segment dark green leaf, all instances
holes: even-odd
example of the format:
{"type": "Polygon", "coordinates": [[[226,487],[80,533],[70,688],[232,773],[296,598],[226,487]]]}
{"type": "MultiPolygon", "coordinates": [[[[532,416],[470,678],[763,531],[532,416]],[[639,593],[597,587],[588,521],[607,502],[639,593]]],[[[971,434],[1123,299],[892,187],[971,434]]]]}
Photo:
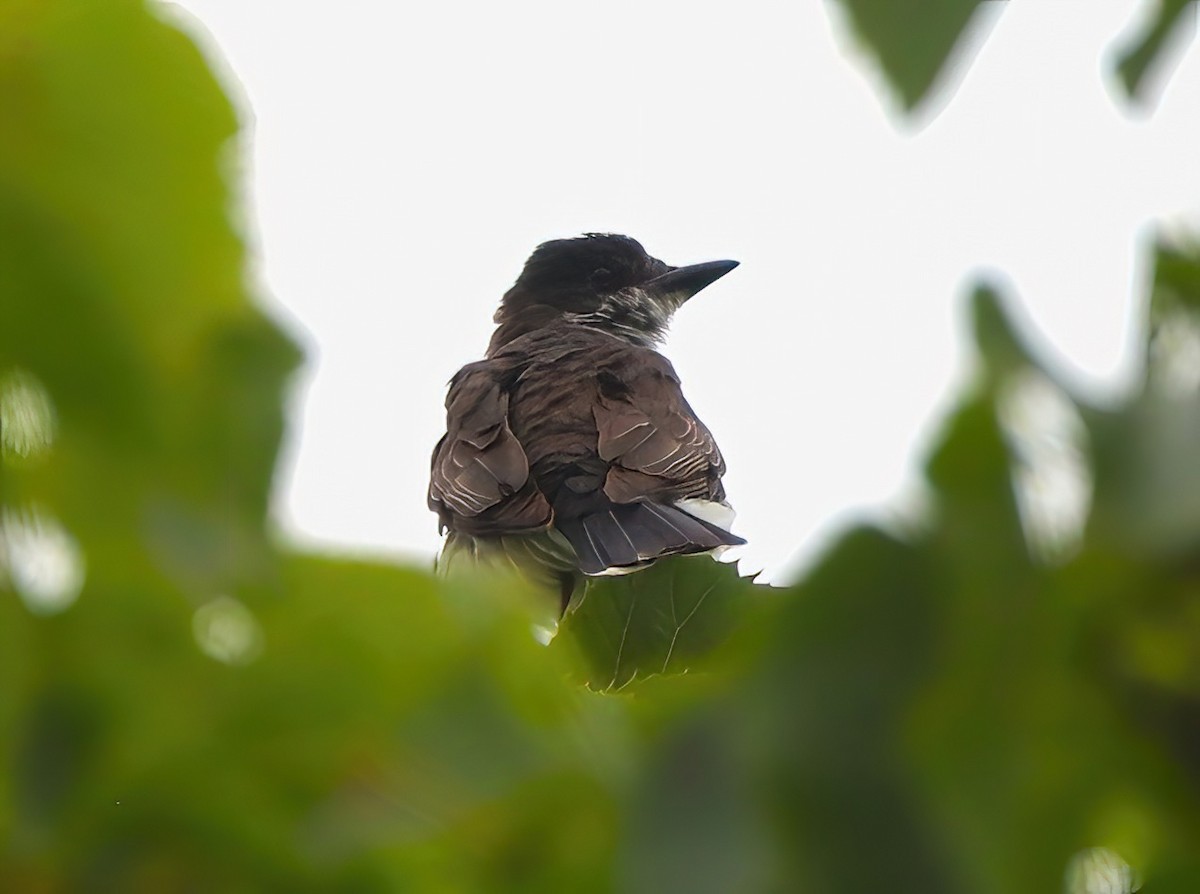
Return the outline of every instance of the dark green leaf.
{"type": "Polygon", "coordinates": [[[952,862],[939,850],[938,835],[926,816],[920,792],[913,786],[905,751],[910,711],[939,662],[942,649],[939,610],[944,594],[942,572],[930,559],[929,551],[873,528],[858,527],[843,535],[764,624],[762,645],[746,659],[751,667],[725,700],[726,712],[713,714],[712,734],[733,738],[733,750],[756,769],[754,797],[763,804],[778,843],[773,865],[783,887],[797,890],[954,892],[952,862]]]}
{"type": "Polygon", "coordinates": [[[1187,555],[1200,547],[1200,477],[1197,473],[1197,458],[1200,453],[1200,407],[1194,396],[1174,399],[1149,394],[1119,412],[1093,412],[1089,417],[1095,463],[1095,493],[1090,535],[1098,542],[1125,553],[1166,557],[1187,555]]]}
{"type": "Polygon", "coordinates": [[[1151,302],[1152,316],[1160,316],[1174,309],[1184,309],[1200,313],[1200,245],[1195,242],[1175,244],[1161,239],[1156,246],[1154,261],[1154,279],[1151,302]]]}
{"type": "Polygon", "coordinates": [[[975,340],[980,354],[986,365],[988,374],[994,380],[998,379],[1036,364],[1005,307],[1001,296],[995,288],[985,283],[979,283],[971,295],[971,319],[975,340]]]}
{"type": "Polygon", "coordinates": [[[1155,254],[1155,273],[1148,316],[1145,383],[1127,402],[1116,408],[1096,409],[1086,414],[1095,456],[1095,496],[1090,535],[1108,548],[1131,555],[1179,557],[1200,548],[1200,475],[1196,474],[1200,435],[1200,404],[1195,396],[1200,385],[1200,252],[1186,242],[1175,246],[1161,240],[1155,254]]]}
{"type": "Polygon", "coordinates": [[[571,606],[560,625],[559,636],[581,652],[587,668],[584,682],[593,689],[604,691],[620,690],[637,680],[655,675],[684,673],[695,668],[697,662],[727,640],[758,596],[756,591],[770,592],[753,586],[752,579],[740,577],[734,565],[717,563],[704,556],[666,559],[642,571],[617,577],[589,579],[581,598],[571,606]]]}
{"type": "Polygon", "coordinates": [[[136,2],[78,3],[9,3],[0,18],[0,265],[0,376],[19,369],[43,386],[59,422],[54,446],[39,467],[5,469],[4,503],[50,512],[82,543],[91,578],[127,573],[136,554],[148,574],[165,571],[182,586],[203,595],[262,573],[270,558],[263,525],[282,422],[281,396],[285,380],[299,358],[296,349],[250,301],[243,248],[226,177],[229,145],[238,126],[231,107],[196,48],[183,35],[136,2]]]}
{"type": "Polygon", "coordinates": [[[839,0],[855,32],[876,59],[884,75],[896,90],[905,108],[911,111],[928,95],[952,58],[968,25],[983,0],[839,0]]]}
{"type": "Polygon", "coordinates": [[[1192,25],[1194,29],[1195,0],[1154,0],[1155,11],[1144,31],[1130,42],[1128,46],[1119,53],[1116,70],[1129,97],[1136,101],[1144,103],[1150,100],[1150,88],[1154,72],[1164,64],[1164,55],[1170,40],[1177,30],[1184,26],[1186,11],[1193,17],[1192,25]]]}

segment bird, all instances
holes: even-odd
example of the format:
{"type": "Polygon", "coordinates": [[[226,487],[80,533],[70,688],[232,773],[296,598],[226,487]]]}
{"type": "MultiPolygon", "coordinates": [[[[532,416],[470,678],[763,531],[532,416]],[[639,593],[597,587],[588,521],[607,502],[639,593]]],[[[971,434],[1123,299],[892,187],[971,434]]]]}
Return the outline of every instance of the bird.
{"type": "Polygon", "coordinates": [[[428,503],[446,537],[437,564],[443,574],[462,564],[509,564],[528,579],[559,594],[563,612],[582,578],[635,572],[669,555],[717,553],[746,541],[728,530],[734,516],[721,481],[727,467],[713,437],[686,401],[673,365],[659,351],[674,313],[691,297],[738,266],[737,261],[721,260],[676,267],[651,256],[635,238],[611,233],[589,233],[545,242],[535,248],[493,317],[496,325],[483,359],[463,366],[450,380],[446,401],[446,431],[432,452],[428,503]]]}

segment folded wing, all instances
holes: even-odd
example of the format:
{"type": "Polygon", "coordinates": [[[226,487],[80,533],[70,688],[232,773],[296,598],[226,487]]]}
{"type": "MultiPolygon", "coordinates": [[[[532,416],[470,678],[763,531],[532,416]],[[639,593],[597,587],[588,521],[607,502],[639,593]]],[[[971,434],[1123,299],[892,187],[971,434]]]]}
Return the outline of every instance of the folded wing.
{"type": "Polygon", "coordinates": [[[678,379],[666,359],[654,354],[655,362],[640,364],[635,375],[604,395],[594,408],[600,457],[610,464],[604,487],[606,495],[616,503],[625,503],[653,499],[674,502],[689,499],[724,500],[724,491],[720,480],[725,470],[724,461],[711,434],[684,399],[678,379]]]}
{"type": "Polygon", "coordinates": [[[447,432],[433,451],[428,503],[438,515],[443,528],[475,534],[494,534],[536,530],[549,524],[553,515],[549,504],[530,477],[528,459],[508,423],[508,397],[491,365],[486,361],[466,366],[453,378],[447,398],[447,432]]]}
{"type": "Polygon", "coordinates": [[[597,431],[597,452],[608,465],[602,492],[614,505],[608,510],[558,522],[577,552],[581,571],[588,574],[620,573],[667,555],[706,552],[745,541],[705,519],[693,508],[710,504],[728,511],[721,479],[726,466],[712,436],[685,401],[673,368],[661,355],[649,354],[601,379],[600,398],[593,408],[597,431]]]}

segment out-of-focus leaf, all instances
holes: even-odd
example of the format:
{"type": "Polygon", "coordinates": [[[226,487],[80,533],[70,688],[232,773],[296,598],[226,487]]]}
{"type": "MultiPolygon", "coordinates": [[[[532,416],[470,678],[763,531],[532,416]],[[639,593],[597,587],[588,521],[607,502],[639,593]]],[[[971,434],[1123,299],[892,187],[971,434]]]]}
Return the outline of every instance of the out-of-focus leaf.
{"type": "Polygon", "coordinates": [[[223,665],[195,647],[187,604],[155,592],[112,590],[83,601],[48,627],[9,600],[0,600],[1,644],[15,647],[22,673],[5,675],[6,698],[0,712],[0,833],[0,888],[139,891],[202,887],[209,890],[436,889],[606,890],[615,838],[613,790],[630,753],[619,701],[595,696],[572,683],[563,653],[537,645],[520,602],[498,593],[469,618],[454,609],[443,586],[425,575],[386,566],[299,558],[286,562],[279,584],[286,597],[269,590],[245,593],[244,604],[265,635],[262,650],[249,664],[223,665]],[[14,726],[13,710],[29,719],[14,726]]]}
{"type": "Polygon", "coordinates": [[[1200,253],[1194,245],[1159,242],[1155,256],[1155,273],[1148,315],[1143,386],[1121,407],[1094,410],[1087,415],[1095,456],[1096,495],[1089,533],[1097,543],[1122,554],[1176,560],[1200,550],[1200,466],[1197,462],[1200,438],[1200,253]]]}
{"type": "Polygon", "coordinates": [[[192,42],[137,2],[77,3],[49,0],[5,4],[0,20],[0,295],[0,376],[19,370],[42,385],[59,423],[45,461],[30,467],[7,464],[2,501],[9,506],[36,506],[56,517],[82,544],[91,578],[167,573],[183,588],[202,594],[260,574],[270,558],[263,527],[276,450],[282,430],[282,387],[299,354],[250,301],[244,270],[245,252],[234,224],[226,168],[236,122],[232,109],[192,42]]]}
{"type": "MultiPolygon", "coordinates": [[[[750,795],[767,821],[775,850],[758,870],[773,880],[758,890],[955,892],[953,863],[941,849],[936,828],[929,822],[920,790],[913,786],[905,750],[909,711],[931,674],[939,667],[942,648],[937,611],[944,583],[927,550],[870,527],[858,527],[844,534],[755,632],[755,648],[744,655],[747,666],[717,708],[708,710],[709,734],[731,740],[727,749],[749,767],[750,795]]],[[[750,823],[757,813],[742,808],[750,823]]]]}
{"type": "MultiPolygon", "coordinates": [[[[1011,499],[1019,517],[1028,553],[1040,562],[1060,563],[1079,547],[1091,497],[1090,445],[1082,415],[1086,410],[1067,387],[1054,367],[1026,344],[1033,334],[1015,322],[1012,307],[1006,307],[1001,295],[989,285],[980,284],[971,295],[971,321],[981,361],[973,414],[982,437],[991,441],[994,449],[982,451],[996,458],[1005,453],[1011,499]]],[[[982,514],[1008,508],[1010,498],[997,492],[975,504],[977,511],[964,514],[960,523],[972,528],[975,537],[982,514]]],[[[964,461],[980,452],[977,447],[956,450],[964,461]]],[[[997,530],[1009,531],[1008,520],[990,520],[997,530]]],[[[943,487],[942,499],[952,499],[958,490],[943,487]]],[[[934,456],[932,466],[945,462],[934,456]]]]}
{"type": "MultiPolygon", "coordinates": [[[[619,845],[619,891],[640,894],[677,890],[700,894],[779,890],[778,842],[769,810],[756,783],[759,767],[753,752],[747,750],[745,740],[721,725],[737,714],[713,709],[720,688],[694,693],[691,709],[667,725],[648,759],[637,765],[619,845]]],[[[663,691],[652,683],[646,689],[654,694],[644,713],[661,713],[663,691]]],[[[681,680],[673,677],[665,685],[675,689],[681,680]]]]}
{"type": "Polygon", "coordinates": [[[989,377],[993,381],[1028,367],[1037,365],[1002,304],[1002,298],[996,289],[990,285],[983,283],[977,285],[971,296],[970,315],[975,341],[989,377]]]}
{"type": "Polygon", "coordinates": [[[911,111],[927,96],[945,67],[982,0],[839,0],[855,32],[876,59],[884,75],[896,90],[905,108],[911,111]]]}
{"type": "Polygon", "coordinates": [[[1023,533],[1013,474],[1015,458],[1001,425],[999,401],[1009,381],[1038,366],[993,290],[981,286],[972,297],[972,320],[983,363],[983,378],[948,421],[926,466],[934,490],[928,560],[939,572],[941,585],[938,612],[944,647],[940,673],[931,678],[909,718],[908,738],[912,762],[925,774],[924,789],[954,852],[972,855],[960,871],[962,891],[1048,890],[1060,878],[1073,844],[1059,817],[1053,828],[1037,828],[1038,810],[1046,810],[1047,787],[1031,772],[1018,792],[1017,762],[1030,759],[1012,750],[1027,746],[1028,736],[1058,736],[1059,728],[1045,726],[1040,706],[1049,693],[1029,690],[1052,681],[1059,668],[1043,663],[1038,644],[1054,634],[1053,622],[1061,606],[1044,602],[1042,572],[1032,564],[1023,533]],[[995,810],[963,806],[995,804],[995,810]]]}
{"type": "Polygon", "coordinates": [[[1176,243],[1160,240],[1156,247],[1154,258],[1154,277],[1146,327],[1148,338],[1144,346],[1145,385],[1148,390],[1165,397],[1186,399],[1200,388],[1200,245],[1183,241],[1176,243]]]}
{"type": "Polygon", "coordinates": [[[1127,47],[1118,53],[1116,71],[1130,99],[1144,104],[1152,99],[1149,94],[1153,71],[1164,63],[1163,55],[1172,36],[1178,27],[1183,27],[1185,12],[1194,17],[1196,10],[1195,0],[1154,0],[1155,12],[1142,33],[1130,41],[1127,47]]]}
{"type": "Polygon", "coordinates": [[[1094,412],[1088,416],[1093,445],[1096,487],[1089,536],[1107,547],[1125,554],[1164,558],[1181,558],[1200,549],[1200,404],[1195,396],[1163,397],[1150,392],[1119,412],[1094,412]]]}
{"type": "MultiPolygon", "coordinates": [[[[997,391],[980,393],[957,410],[929,462],[929,477],[937,492],[927,560],[938,570],[941,585],[937,613],[943,648],[938,673],[931,678],[906,721],[910,760],[925,774],[922,787],[953,853],[970,854],[960,870],[959,891],[1053,890],[1075,845],[1070,830],[1079,826],[1079,816],[1054,814],[1050,808],[1084,811],[1086,805],[1077,798],[1057,800],[1058,786],[1076,785],[1072,795],[1086,794],[1086,784],[1078,778],[1045,780],[1032,767],[1023,776],[1019,768],[1043,753],[1058,766],[1052,747],[1064,733],[1054,712],[1062,708],[1060,657],[1046,658],[1047,643],[1060,636],[1062,605],[1046,599],[1043,572],[1030,562],[1012,482],[1012,458],[998,420],[997,391]],[[1038,825],[1043,814],[1054,821],[1038,825]]],[[[1004,330],[997,317],[990,324],[993,339],[1004,330]]]]}
{"type": "MultiPolygon", "coordinates": [[[[938,613],[946,644],[944,671],[932,680],[911,720],[909,742],[951,850],[964,856],[964,891],[1050,890],[1062,877],[1067,860],[1087,846],[1105,845],[1146,870],[1178,872],[1187,837],[1168,830],[1194,828],[1196,812],[1181,808],[1181,776],[1162,740],[1150,747],[1139,731],[1149,726],[1131,706],[1148,700],[1129,697],[1138,688],[1113,670],[1114,655],[1130,660],[1130,638],[1144,638],[1142,613],[1172,588],[1145,567],[1128,562],[1152,540],[1160,549],[1193,528],[1186,509],[1198,432],[1191,432],[1191,411],[1161,414],[1149,408],[1161,399],[1136,395],[1123,405],[1099,409],[1078,403],[1095,466],[1095,504],[1080,552],[1059,570],[1034,563],[1022,545],[1010,470],[1020,463],[997,422],[1007,381],[1033,371],[1066,396],[1067,388],[1054,378],[1053,366],[1033,353],[992,294],[976,293],[974,323],[986,367],[985,387],[959,409],[929,464],[934,500],[931,560],[943,575],[945,601],[938,613]],[[1151,470],[1174,469],[1174,484],[1151,470]]],[[[1189,716],[1177,697],[1173,709],[1155,714],[1154,724],[1175,728],[1165,717],[1189,716]]],[[[1178,266],[1168,268],[1171,282],[1179,282],[1178,266]]],[[[1166,652],[1150,649],[1174,667],[1166,652]]]]}
{"type": "Polygon", "coordinates": [[[561,622],[558,637],[580,651],[586,663],[585,683],[594,690],[615,691],[653,675],[686,673],[695,661],[714,650],[730,636],[756,597],[752,579],[739,576],[735,565],[714,562],[704,556],[663,559],[647,569],[618,577],[589,579],[581,597],[571,606],[561,622]]]}
{"type": "Polygon", "coordinates": [[[953,555],[974,565],[985,561],[987,572],[1002,577],[1025,564],[1026,552],[1020,526],[1018,509],[1009,473],[1009,456],[992,401],[981,395],[959,407],[945,424],[927,465],[927,477],[939,495],[934,511],[939,515],[938,536],[944,538],[953,555]]]}
{"type": "Polygon", "coordinates": [[[1200,312],[1200,244],[1194,243],[1173,244],[1161,239],[1156,246],[1154,261],[1154,280],[1151,301],[1151,314],[1156,315],[1165,312],[1173,306],[1183,307],[1189,310],[1200,312]]]}

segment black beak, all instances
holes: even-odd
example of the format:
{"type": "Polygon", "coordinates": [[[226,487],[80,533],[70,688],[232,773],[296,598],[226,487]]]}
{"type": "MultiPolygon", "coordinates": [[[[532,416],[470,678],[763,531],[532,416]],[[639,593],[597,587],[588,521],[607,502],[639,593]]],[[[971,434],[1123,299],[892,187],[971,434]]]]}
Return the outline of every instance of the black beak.
{"type": "Polygon", "coordinates": [[[676,268],[651,280],[645,284],[645,289],[659,300],[677,307],[685,301],[738,266],[739,262],[731,260],[717,260],[676,268]]]}

